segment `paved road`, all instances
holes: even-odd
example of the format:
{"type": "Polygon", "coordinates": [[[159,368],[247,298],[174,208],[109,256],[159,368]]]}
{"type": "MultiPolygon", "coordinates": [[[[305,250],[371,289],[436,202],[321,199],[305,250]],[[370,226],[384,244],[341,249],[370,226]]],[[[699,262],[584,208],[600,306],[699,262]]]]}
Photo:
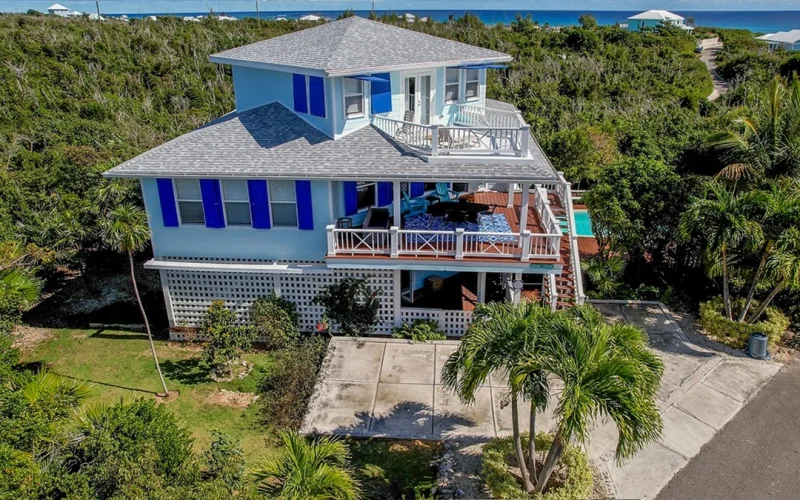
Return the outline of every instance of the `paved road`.
{"type": "Polygon", "coordinates": [[[727,82],[719,76],[716,70],[716,58],[717,54],[723,47],[723,42],[718,42],[713,44],[706,44],[699,58],[704,62],[712,78],[713,86],[713,90],[707,99],[711,101],[716,100],[719,96],[727,91],[729,87],[727,82]]]}
{"type": "Polygon", "coordinates": [[[772,500],[793,500],[800,497],[800,363],[796,363],[780,371],[701,451],[660,493],[656,500],[712,499],[745,500],[764,498],[772,500]]]}

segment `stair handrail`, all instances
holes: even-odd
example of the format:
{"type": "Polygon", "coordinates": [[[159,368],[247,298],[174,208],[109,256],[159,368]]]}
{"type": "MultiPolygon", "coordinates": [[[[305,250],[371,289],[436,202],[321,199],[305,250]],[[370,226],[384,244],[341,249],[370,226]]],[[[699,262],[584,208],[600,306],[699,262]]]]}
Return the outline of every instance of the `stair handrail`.
{"type": "Polygon", "coordinates": [[[573,269],[573,280],[575,287],[576,302],[579,306],[585,302],[585,296],[583,290],[581,266],[577,239],[576,224],[574,216],[574,212],[571,189],[571,185],[566,179],[563,172],[557,172],[561,183],[561,187],[563,195],[561,199],[565,206],[568,223],[570,246],[571,261],[573,269]]]}

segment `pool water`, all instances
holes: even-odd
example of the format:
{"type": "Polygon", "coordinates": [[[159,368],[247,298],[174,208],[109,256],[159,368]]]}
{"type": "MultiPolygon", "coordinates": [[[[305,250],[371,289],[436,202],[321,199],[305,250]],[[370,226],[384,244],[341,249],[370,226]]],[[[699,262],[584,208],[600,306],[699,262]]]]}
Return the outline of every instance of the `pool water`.
{"type": "Polygon", "coordinates": [[[575,210],[574,215],[576,227],[576,234],[579,236],[594,236],[593,234],[590,215],[587,210],[575,210]]]}

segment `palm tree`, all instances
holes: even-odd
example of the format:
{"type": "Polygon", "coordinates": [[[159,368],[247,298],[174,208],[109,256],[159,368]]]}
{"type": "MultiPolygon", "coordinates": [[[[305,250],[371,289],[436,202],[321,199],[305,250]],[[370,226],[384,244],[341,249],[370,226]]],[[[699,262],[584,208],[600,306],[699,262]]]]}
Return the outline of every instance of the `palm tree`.
{"type": "MultiPolygon", "coordinates": [[[[608,325],[600,312],[590,306],[579,306],[559,312],[561,319],[552,324],[551,330],[538,355],[530,359],[527,369],[546,372],[560,378],[564,384],[555,413],[559,420],[553,442],[540,472],[535,492],[542,492],[546,487],[553,469],[559,461],[567,443],[574,439],[581,443],[585,443],[591,423],[598,417],[609,417],[617,426],[619,439],[616,450],[617,461],[631,457],[643,447],[659,438],[662,430],[662,422],[656,401],[656,394],[663,371],[662,361],[647,348],[646,335],[641,329],[629,324],[608,325]]],[[[519,371],[519,377],[525,373],[524,369],[519,371]]]]}
{"type": "Polygon", "coordinates": [[[169,394],[160,366],[154,345],[151,331],[147,316],[139,293],[136,281],[133,254],[143,250],[147,245],[150,239],[150,235],[145,212],[139,208],[131,205],[120,205],[109,212],[102,222],[101,227],[102,238],[106,245],[121,253],[127,253],[129,263],[131,280],[135,297],[143,319],[151,350],[160,381],[164,391],[164,397],[169,394]]]}
{"type": "Polygon", "coordinates": [[[721,176],[734,179],[748,179],[758,183],[765,179],[775,179],[783,176],[796,177],[800,172],[800,92],[800,82],[795,75],[787,85],[780,76],[776,76],[767,89],[766,98],[753,106],[755,113],[751,116],[740,117],[736,121],[741,127],[740,131],[730,131],[712,135],[710,139],[711,146],[719,153],[721,158],[727,165],[720,173],[721,176]]]}
{"type": "Polygon", "coordinates": [[[38,299],[41,292],[41,282],[22,269],[18,268],[0,272],[0,303],[17,305],[21,309],[29,308],[34,305],[38,299]]]}
{"type": "Polygon", "coordinates": [[[626,264],[623,258],[619,256],[610,256],[606,259],[599,257],[594,257],[590,259],[581,261],[581,268],[599,294],[604,298],[613,298],[622,284],[619,280],[623,273],[626,264]]]}
{"type": "Polygon", "coordinates": [[[549,387],[545,371],[527,370],[524,374],[519,373],[520,366],[524,365],[525,361],[537,355],[540,337],[546,333],[558,316],[548,308],[531,302],[524,301],[520,304],[504,303],[481,304],[475,311],[472,324],[455,353],[446,361],[442,376],[442,382],[445,387],[456,392],[465,403],[474,402],[476,392],[493,371],[508,376],[512,417],[512,429],[516,459],[520,469],[525,491],[532,492],[536,484],[535,449],[535,439],[529,439],[528,461],[526,465],[521,439],[519,423],[518,400],[522,398],[531,402],[529,418],[531,437],[535,436],[536,424],[536,412],[544,410],[548,404],[549,387]]]}
{"type": "Polygon", "coordinates": [[[333,438],[325,437],[309,440],[293,432],[284,431],[279,435],[284,447],[277,455],[266,457],[258,464],[252,474],[258,483],[258,491],[270,497],[289,500],[320,499],[354,500],[359,498],[361,488],[348,469],[349,453],[346,444],[333,438]]]}
{"type": "Polygon", "coordinates": [[[773,287],[766,298],[761,303],[748,322],[754,324],[765,311],[777,294],[787,288],[800,286],[800,229],[793,227],[787,230],[778,240],[775,245],[776,251],[770,258],[767,267],[772,277],[773,287]]]}
{"type": "Polygon", "coordinates": [[[729,266],[730,260],[730,251],[745,242],[750,247],[760,245],[763,240],[762,230],[759,224],[751,218],[754,204],[754,193],[737,194],[732,190],[730,191],[718,182],[709,182],[705,198],[695,198],[681,218],[679,229],[680,235],[685,241],[695,234],[700,234],[706,240],[706,258],[709,263],[709,274],[714,274],[715,262],[720,262],[723,281],[723,299],[726,317],[732,320],[732,316],[729,282],[730,276],[729,266]]]}

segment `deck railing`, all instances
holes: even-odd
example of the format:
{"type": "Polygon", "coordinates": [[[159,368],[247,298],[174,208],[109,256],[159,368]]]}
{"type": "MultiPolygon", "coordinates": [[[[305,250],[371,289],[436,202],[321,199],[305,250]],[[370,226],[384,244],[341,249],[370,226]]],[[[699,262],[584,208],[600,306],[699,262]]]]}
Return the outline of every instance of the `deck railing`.
{"type": "Polygon", "coordinates": [[[560,259],[559,244],[561,233],[557,231],[550,234],[534,234],[527,230],[520,233],[469,232],[461,228],[450,231],[405,230],[395,227],[386,230],[364,229],[343,229],[330,225],[326,227],[328,237],[328,255],[332,257],[339,256],[386,256],[390,258],[413,257],[446,257],[458,260],[473,257],[508,259],[527,261],[531,259],[560,259]]]}
{"type": "Polygon", "coordinates": [[[423,125],[375,115],[372,119],[372,124],[384,133],[398,141],[407,145],[422,154],[431,156],[450,155],[489,156],[527,156],[531,128],[526,124],[513,123],[509,120],[510,126],[505,127],[490,125],[458,126],[423,125]]]}
{"type": "Polygon", "coordinates": [[[527,125],[519,112],[508,110],[502,110],[477,106],[466,104],[458,104],[456,112],[454,116],[454,123],[465,126],[491,127],[500,128],[520,128],[527,125]]]}

